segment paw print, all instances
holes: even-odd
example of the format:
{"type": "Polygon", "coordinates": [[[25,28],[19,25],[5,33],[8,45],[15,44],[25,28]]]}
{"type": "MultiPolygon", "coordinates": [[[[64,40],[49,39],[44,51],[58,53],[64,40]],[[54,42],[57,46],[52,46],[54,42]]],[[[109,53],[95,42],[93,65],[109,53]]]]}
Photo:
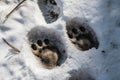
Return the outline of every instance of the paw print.
{"type": "Polygon", "coordinates": [[[67,34],[71,42],[79,49],[83,51],[88,50],[94,47],[97,49],[99,45],[97,38],[94,31],[93,31],[87,23],[88,22],[82,21],[81,22],[79,18],[74,18],[72,19],[66,23],[67,25],[66,26],[67,34]]]}
{"type": "Polygon", "coordinates": [[[57,66],[59,66],[64,62],[67,57],[65,51],[66,47],[65,49],[65,46],[60,37],[57,33],[58,32],[54,32],[54,30],[48,29],[44,27],[36,27],[32,29],[31,30],[28,34],[28,39],[30,42],[30,46],[32,51],[34,55],[40,59],[42,63],[46,68],[51,69],[57,66]]]}
{"type": "Polygon", "coordinates": [[[37,40],[37,42],[32,44],[31,45],[32,50],[33,54],[40,58],[43,64],[47,66],[49,68],[55,67],[57,64],[59,51],[58,50],[48,39],[46,39],[42,41],[41,40],[37,40]]]}
{"type": "Polygon", "coordinates": [[[55,0],[38,0],[38,5],[40,9],[41,10],[46,22],[49,24],[56,21],[59,17],[61,10],[60,12],[60,8],[55,0]]]}

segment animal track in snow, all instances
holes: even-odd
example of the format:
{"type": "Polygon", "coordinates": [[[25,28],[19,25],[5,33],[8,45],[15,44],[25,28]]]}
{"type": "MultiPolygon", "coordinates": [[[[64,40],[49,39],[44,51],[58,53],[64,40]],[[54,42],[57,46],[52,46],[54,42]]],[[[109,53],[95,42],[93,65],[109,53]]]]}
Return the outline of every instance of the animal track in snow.
{"type": "Polygon", "coordinates": [[[69,72],[71,76],[69,79],[70,80],[97,80],[89,73],[91,72],[87,69],[81,68],[83,69],[73,70],[69,72]]]}
{"type": "Polygon", "coordinates": [[[61,36],[54,31],[54,30],[43,27],[39,26],[41,27],[36,27],[30,30],[27,36],[28,36],[28,39],[30,42],[31,47],[33,54],[37,56],[38,58],[39,56],[39,58],[45,67],[50,69],[56,67],[54,66],[59,66],[64,62],[67,57],[66,53],[65,52],[66,50],[65,49],[64,42],[63,44],[61,36]]]}
{"type": "Polygon", "coordinates": [[[83,51],[88,50],[94,47],[97,49],[99,45],[99,43],[97,39],[96,35],[92,28],[90,28],[90,27],[86,21],[85,20],[81,20],[81,19],[76,17],[76,18],[71,19],[71,20],[66,22],[66,26],[67,34],[71,42],[79,49],[83,51]]]}
{"type": "Polygon", "coordinates": [[[45,19],[47,23],[51,23],[57,20],[60,14],[60,6],[59,8],[55,0],[38,0],[38,4],[40,9],[42,12],[45,19]]]}

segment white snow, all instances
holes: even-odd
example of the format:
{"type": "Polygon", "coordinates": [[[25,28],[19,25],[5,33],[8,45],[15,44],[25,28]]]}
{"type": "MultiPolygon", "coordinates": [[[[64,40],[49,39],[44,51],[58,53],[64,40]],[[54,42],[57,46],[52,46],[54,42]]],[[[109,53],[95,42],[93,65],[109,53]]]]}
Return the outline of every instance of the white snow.
{"type": "Polygon", "coordinates": [[[38,6],[37,1],[28,0],[25,2],[15,11],[12,14],[5,23],[1,22],[4,21],[5,15],[18,4],[17,0],[16,2],[8,0],[0,0],[0,74],[3,74],[0,76],[0,80],[20,80],[18,79],[27,80],[69,80],[69,77],[71,77],[70,72],[73,76],[77,77],[76,80],[78,79],[81,74],[81,72],[86,72],[84,76],[81,77],[86,77],[89,75],[88,74],[94,78],[89,80],[120,80],[120,67],[119,69],[120,63],[120,57],[119,59],[120,53],[120,5],[120,1],[118,0],[56,0],[56,1],[58,5],[61,9],[60,18],[59,16],[58,20],[50,24],[47,24],[43,16],[41,11],[38,6]],[[55,29],[64,39],[65,45],[67,46],[66,51],[67,49],[67,54],[68,56],[66,60],[62,65],[50,70],[49,69],[45,69],[32,53],[30,47],[29,43],[26,36],[29,30],[32,28],[40,25],[44,26],[48,28],[55,29]],[[73,18],[73,17],[77,17],[84,18],[88,20],[91,27],[92,27],[96,34],[98,38],[100,44],[98,49],[93,48],[87,51],[81,51],[77,49],[74,46],[69,40],[67,36],[65,28],[66,24],[65,25],[66,20],[73,18]],[[3,37],[6,39],[21,51],[22,52],[18,53],[12,50],[9,46],[4,43],[2,39],[3,37]],[[77,75],[73,75],[75,70],[77,75]],[[7,5],[6,1],[10,2],[7,5]],[[105,50],[105,53],[101,52],[105,50]]]}

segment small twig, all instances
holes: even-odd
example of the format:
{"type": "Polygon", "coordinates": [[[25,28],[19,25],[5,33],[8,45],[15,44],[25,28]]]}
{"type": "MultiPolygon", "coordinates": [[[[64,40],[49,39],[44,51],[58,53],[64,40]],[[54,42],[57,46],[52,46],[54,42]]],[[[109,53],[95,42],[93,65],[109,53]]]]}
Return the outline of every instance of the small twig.
{"type": "Polygon", "coordinates": [[[18,52],[20,52],[20,50],[15,47],[11,44],[4,38],[1,39],[7,44],[7,45],[13,49],[18,52]]]}
{"type": "Polygon", "coordinates": [[[12,13],[24,2],[27,0],[22,0],[14,9],[7,14],[3,23],[7,20],[12,13]]]}

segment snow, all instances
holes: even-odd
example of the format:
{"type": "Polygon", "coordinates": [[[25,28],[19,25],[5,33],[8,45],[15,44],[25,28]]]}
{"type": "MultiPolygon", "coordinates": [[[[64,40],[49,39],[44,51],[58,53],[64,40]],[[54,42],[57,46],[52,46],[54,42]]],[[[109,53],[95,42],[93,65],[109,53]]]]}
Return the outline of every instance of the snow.
{"type": "Polygon", "coordinates": [[[9,0],[1,0],[0,3],[0,74],[3,74],[0,76],[0,80],[21,80],[19,79],[26,80],[68,80],[72,75],[72,79],[69,80],[76,80],[81,78],[83,80],[120,80],[120,67],[119,69],[120,63],[119,53],[120,49],[120,16],[120,1],[118,0],[56,0],[57,3],[61,10],[60,15],[60,16],[57,21],[54,22],[49,24],[46,22],[42,12],[39,7],[37,3],[37,1],[32,0],[30,1],[28,0],[25,2],[15,11],[12,14],[7,20],[5,23],[1,23],[5,20],[5,15],[9,13],[16,5],[19,1],[17,2],[9,0]],[[32,28],[37,26],[44,26],[47,28],[56,30],[64,39],[63,41],[66,46],[66,50],[67,58],[63,64],[62,65],[49,70],[43,67],[39,60],[37,60],[35,56],[32,54],[29,43],[27,39],[27,34],[31,29],[32,28]],[[74,17],[78,17],[87,19],[91,27],[95,32],[98,38],[100,44],[98,49],[93,48],[87,51],[81,51],[77,49],[76,48],[69,40],[66,33],[65,26],[66,26],[65,22],[74,17]],[[6,39],[21,51],[22,52],[18,53],[13,50],[7,45],[3,42],[2,38],[6,39]],[[86,77],[91,77],[88,79],[84,77],[86,77]]]}

